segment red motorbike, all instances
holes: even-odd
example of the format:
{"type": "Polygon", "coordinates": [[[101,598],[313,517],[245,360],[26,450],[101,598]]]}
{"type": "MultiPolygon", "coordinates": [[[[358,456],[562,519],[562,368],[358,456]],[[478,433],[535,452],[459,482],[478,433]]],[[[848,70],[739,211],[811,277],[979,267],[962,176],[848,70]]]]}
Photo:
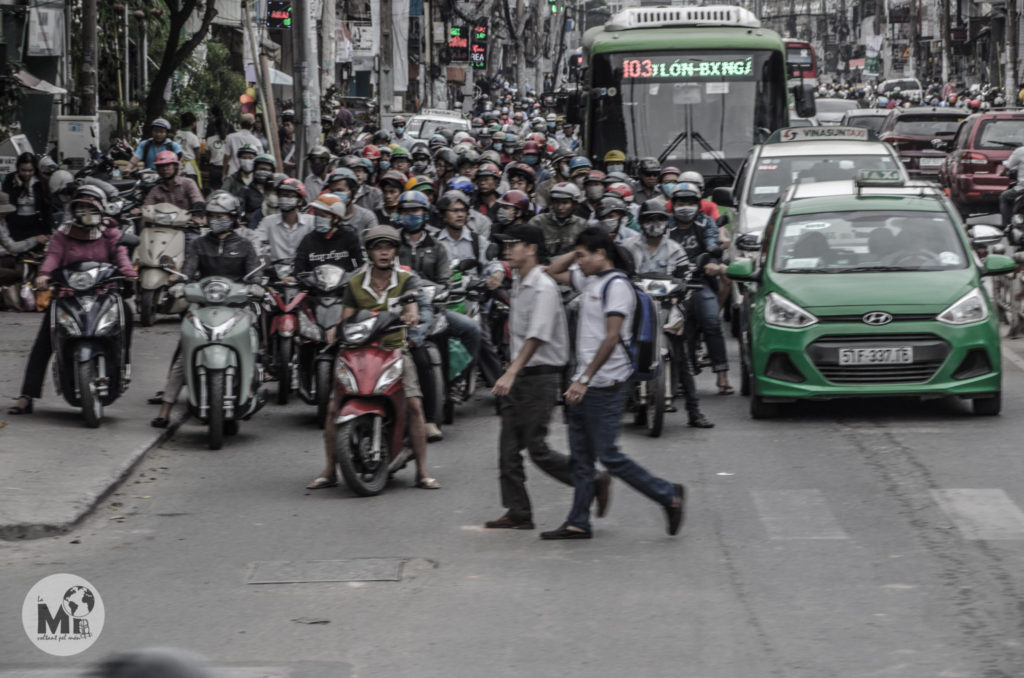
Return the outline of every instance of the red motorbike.
{"type": "Polygon", "coordinates": [[[270,321],[267,349],[273,360],[273,373],[278,382],[277,399],[278,404],[287,404],[290,392],[297,387],[297,379],[296,348],[297,334],[299,330],[299,308],[309,292],[294,282],[279,282],[272,282],[267,288],[267,293],[270,300],[270,321]]]}
{"type": "MultiPolygon", "coordinates": [[[[333,448],[338,471],[352,491],[361,496],[371,496],[381,493],[392,474],[400,470],[413,458],[412,452],[404,445],[407,414],[402,380],[403,366],[402,351],[382,347],[382,336],[404,327],[397,314],[387,311],[378,313],[362,310],[341,325],[338,340],[340,348],[334,374],[334,397],[327,418],[325,443],[333,448]]],[[[416,295],[410,294],[396,300],[399,306],[416,301],[416,295]]]]}

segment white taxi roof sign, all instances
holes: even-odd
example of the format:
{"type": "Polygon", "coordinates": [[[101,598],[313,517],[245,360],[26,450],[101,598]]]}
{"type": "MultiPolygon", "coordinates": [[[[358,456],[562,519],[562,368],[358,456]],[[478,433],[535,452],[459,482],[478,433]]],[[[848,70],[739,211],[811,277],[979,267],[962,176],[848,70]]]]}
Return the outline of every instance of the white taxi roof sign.
{"type": "Polygon", "coordinates": [[[809,127],[781,128],[772,133],[764,143],[769,144],[822,140],[829,141],[879,141],[877,134],[863,127],[843,126],[823,126],[819,127],[809,127]]]}
{"type": "Polygon", "coordinates": [[[902,187],[905,183],[898,169],[863,169],[858,172],[855,182],[858,187],[872,186],[879,187],[902,187]]]}

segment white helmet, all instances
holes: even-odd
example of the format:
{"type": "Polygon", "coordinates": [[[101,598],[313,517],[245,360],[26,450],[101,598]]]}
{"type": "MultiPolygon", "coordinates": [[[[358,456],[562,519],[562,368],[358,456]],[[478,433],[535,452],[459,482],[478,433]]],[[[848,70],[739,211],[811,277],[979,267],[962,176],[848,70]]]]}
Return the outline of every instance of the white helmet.
{"type": "Polygon", "coordinates": [[[677,181],[678,183],[687,182],[693,183],[698,185],[702,193],[705,186],[705,181],[701,173],[692,170],[690,171],[685,171],[680,174],[677,181]]]}

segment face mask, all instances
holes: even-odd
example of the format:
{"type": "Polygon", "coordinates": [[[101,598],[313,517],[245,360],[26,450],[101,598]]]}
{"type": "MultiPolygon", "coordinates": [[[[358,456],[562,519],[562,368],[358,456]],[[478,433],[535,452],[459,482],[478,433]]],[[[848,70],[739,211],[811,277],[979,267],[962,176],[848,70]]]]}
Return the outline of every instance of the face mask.
{"type": "Polygon", "coordinates": [[[232,223],[232,218],[228,216],[207,217],[207,224],[211,232],[215,234],[221,234],[230,230],[232,223]]]}
{"type": "Polygon", "coordinates": [[[427,220],[427,214],[410,214],[401,214],[398,219],[399,225],[407,231],[415,233],[420,231],[425,227],[427,220]]]}
{"type": "Polygon", "coordinates": [[[483,128],[481,127],[475,126],[471,128],[471,132],[474,136],[478,136],[479,135],[483,132],[483,128]]]}
{"type": "Polygon", "coordinates": [[[605,192],[604,186],[600,184],[593,184],[585,186],[585,193],[588,199],[595,202],[603,196],[605,192]]]}
{"type": "Polygon", "coordinates": [[[332,228],[332,223],[330,218],[318,215],[314,216],[314,230],[319,233],[328,233],[332,228]]]}
{"type": "Polygon", "coordinates": [[[608,217],[610,218],[601,219],[599,223],[602,229],[609,234],[613,234],[617,232],[620,224],[620,217],[608,217]]]}
{"type": "Polygon", "coordinates": [[[412,166],[412,171],[417,174],[421,174],[425,172],[428,166],[427,162],[423,161],[415,161],[412,166]]]}
{"type": "Polygon", "coordinates": [[[405,127],[403,126],[397,126],[393,128],[396,135],[402,135],[404,132],[405,127]]]}
{"type": "Polygon", "coordinates": [[[250,158],[248,159],[241,159],[239,162],[240,169],[245,173],[249,173],[253,172],[254,160],[250,158]]]}
{"type": "Polygon", "coordinates": [[[515,209],[510,207],[500,207],[496,212],[496,219],[499,224],[506,226],[512,223],[515,218],[515,209]]]}
{"type": "Polygon", "coordinates": [[[334,192],[333,195],[339,198],[346,205],[348,205],[350,201],[348,192],[334,192]]]}
{"type": "Polygon", "coordinates": [[[379,168],[382,173],[390,169],[391,165],[390,161],[384,160],[383,159],[379,161],[379,168]]]}
{"type": "Polygon", "coordinates": [[[564,178],[570,178],[570,170],[568,164],[564,164],[559,167],[559,174],[564,178]]]}
{"type": "Polygon", "coordinates": [[[664,219],[652,219],[643,223],[642,226],[645,234],[650,237],[660,237],[666,232],[668,225],[668,221],[664,219]]]}
{"type": "Polygon", "coordinates": [[[662,191],[667,198],[671,198],[671,196],[677,184],[673,183],[666,183],[661,185],[662,191]]]}
{"type": "Polygon", "coordinates": [[[515,146],[509,145],[504,145],[503,149],[505,154],[508,155],[512,155],[515,151],[516,150],[515,146]]]}
{"type": "Polygon", "coordinates": [[[83,225],[88,226],[95,226],[100,224],[102,220],[102,215],[94,213],[87,213],[76,216],[77,221],[83,225]]]}
{"type": "Polygon", "coordinates": [[[278,206],[281,210],[286,212],[292,210],[297,209],[298,203],[298,199],[291,197],[280,197],[278,200],[278,206]]]}
{"type": "Polygon", "coordinates": [[[538,156],[530,154],[532,155],[525,155],[523,158],[524,163],[531,166],[536,166],[539,160],[538,156]]]}
{"type": "Polygon", "coordinates": [[[318,175],[322,174],[326,167],[326,163],[322,161],[315,161],[311,163],[311,170],[313,174],[318,175]]]}
{"type": "Polygon", "coordinates": [[[624,172],[624,165],[620,164],[612,164],[607,166],[608,173],[619,172],[624,172]]]}
{"type": "Polygon", "coordinates": [[[550,130],[555,130],[556,128],[556,124],[554,123],[547,123],[547,129],[550,130]]]}
{"type": "Polygon", "coordinates": [[[262,184],[268,182],[272,178],[273,174],[272,172],[265,170],[260,170],[255,172],[254,173],[254,182],[262,184]]]}
{"type": "Polygon", "coordinates": [[[696,216],[698,209],[697,205],[681,205],[673,207],[673,214],[677,220],[686,223],[693,221],[696,216]]]}
{"type": "Polygon", "coordinates": [[[265,201],[268,206],[272,208],[279,208],[279,198],[275,192],[268,192],[265,196],[265,201]]]}

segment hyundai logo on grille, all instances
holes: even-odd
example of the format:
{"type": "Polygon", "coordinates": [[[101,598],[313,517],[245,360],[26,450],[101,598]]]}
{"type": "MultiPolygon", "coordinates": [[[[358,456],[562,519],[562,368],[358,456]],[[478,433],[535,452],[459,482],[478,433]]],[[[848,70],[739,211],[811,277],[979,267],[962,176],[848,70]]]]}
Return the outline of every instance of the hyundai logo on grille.
{"type": "Polygon", "coordinates": [[[862,317],[862,321],[867,324],[877,326],[888,324],[893,321],[893,317],[891,314],[884,312],[871,312],[866,314],[862,317]]]}

